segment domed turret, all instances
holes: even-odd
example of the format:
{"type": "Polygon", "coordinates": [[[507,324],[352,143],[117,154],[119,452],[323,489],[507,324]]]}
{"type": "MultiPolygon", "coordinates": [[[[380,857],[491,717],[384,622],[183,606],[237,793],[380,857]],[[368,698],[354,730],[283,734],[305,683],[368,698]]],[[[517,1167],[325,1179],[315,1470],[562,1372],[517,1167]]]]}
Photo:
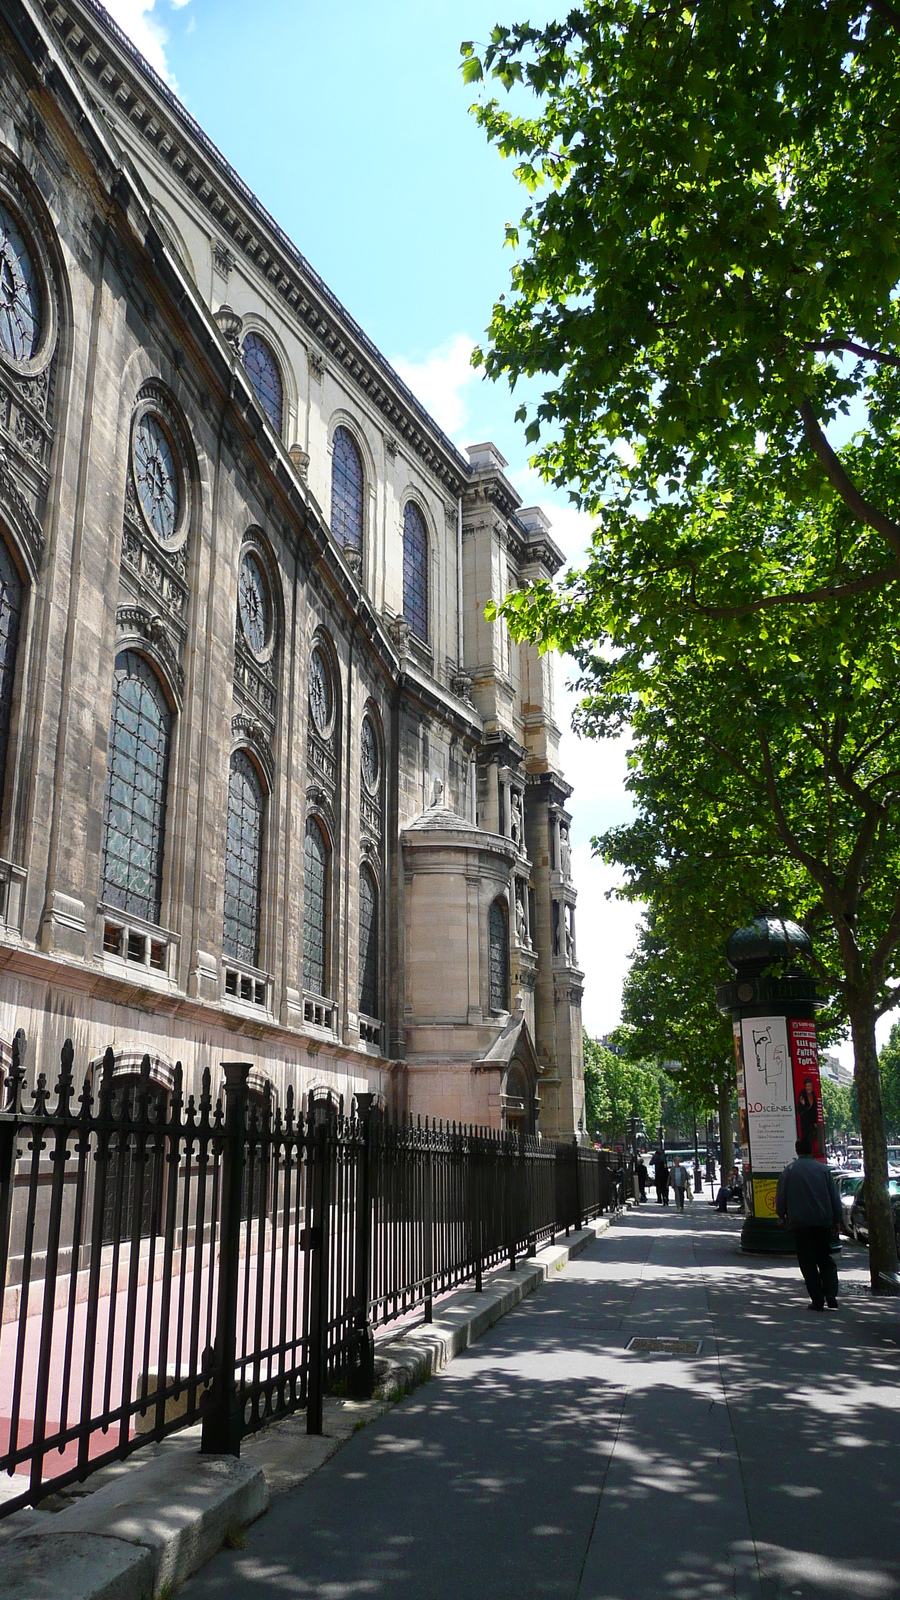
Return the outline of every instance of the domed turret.
{"type": "Polygon", "coordinates": [[[812,955],[812,941],[804,929],[794,921],[768,912],[755,919],[747,926],[734,931],[729,937],[726,946],[727,963],[735,973],[759,973],[777,964],[785,968],[799,959],[812,955]]]}

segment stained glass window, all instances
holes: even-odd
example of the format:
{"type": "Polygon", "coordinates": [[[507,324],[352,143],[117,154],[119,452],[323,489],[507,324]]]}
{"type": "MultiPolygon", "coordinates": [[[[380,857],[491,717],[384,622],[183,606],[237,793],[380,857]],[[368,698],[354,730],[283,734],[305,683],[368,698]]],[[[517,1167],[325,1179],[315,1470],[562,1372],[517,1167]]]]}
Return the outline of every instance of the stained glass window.
{"type": "Polygon", "coordinates": [[[2,797],[15,679],[15,666],[23,597],[23,587],[7,547],[0,540],[0,797],[2,797]]]}
{"type": "Polygon", "coordinates": [[[331,522],[333,535],[341,548],[361,551],[363,542],[363,469],[359,451],[349,431],[342,426],[335,430],[333,442],[331,522]]]}
{"type": "Polygon", "coordinates": [[[16,361],[25,361],[33,356],[39,344],[42,324],[40,287],[35,266],[20,229],[5,206],[0,203],[0,347],[16,361]]]}
{"type": "Polygon", "coordinates": [[[509,951],[507,919],[503,902],[499,898],[491,904],[489,915],[489,962],[490,1008],[494,1011],[508,1010],[509,969],[509,951]]]}
{"type": "Polygon", "coordinates": [[[329,849],[322,827],[315,818],[309,818],[306,827],[305,856],[303,974],[305,988],[319,995],[326,995],[327,903],[329,849]]]}
{"type": "Polygon", "coordinates": [[[425,526],[421,513],[413,502],[407,502],[404,513],[403,554],[403,613],[414,634],[423,641],[427,639],[428,618],[427,563],[427,538],[425,526]]]}
{"type": "Polygon", "coordinates": [[[148,663],[133,651],[124,651],[116,659],[105,803],[101,898],[110,906],[157,924],[160,919],[162,873],[171,718],[161,684],[148,663]]]}
{"type": "Polygon", "coordinates": [[[332,720],[334,702],[329,668],[321,649],[314,648],[310,662],[309,695],[314,724],[320,734],[325,735],[329,732],[332,720]]]}
{"type": "Polygon", "coordinates": [[[374,1018],[378,1018],[378,891],[373,875],[368,867],[363,866],[360,873],[359,894],[359,948],[360,1010],[365,1015],[374,1018]]]}
{"type": "Polygon", "coordinates": [[[171,442],[159,418],[151,412],[146,412],[139,418],[134,431],[133,453],[135,480],[143,511],[152,529],[161,540],[170,539],[176,532],[181,512],[180,476],[171,442]]]}
{"type": "Polygon", "coordinates": [[[380,772],[380,763],[378,739],[372,720],[369,716],[364,716],[361,733],[361,763],[364,782],[369,791],[374,794],[377,789],[380,772]]]}
{"type": "Polygon", "coordinates": [[[256,769],[246,752],[238,751],[232,757],[229,779],[225,874],[224,952],[255,967],[259,965],[262,854],[265,793],[256,769]]]}
{"type": "Polygon", "coordinates": [[[283,383],[278,363],[268,344],[256,333],[251,332],[244,338],[242,349],[243,360],[255,394],[270,420],[277,434],[281,435],[283,427],[283,383]]]}
{"type": "Polygon", "coordinates": [[[251,551],[243,556],[239,577],[239,612],[243,633],[249,647],[258,657],[262,654],[267,644],[270,624],[270,608],[266,581],[258,559],[251,551]]]}

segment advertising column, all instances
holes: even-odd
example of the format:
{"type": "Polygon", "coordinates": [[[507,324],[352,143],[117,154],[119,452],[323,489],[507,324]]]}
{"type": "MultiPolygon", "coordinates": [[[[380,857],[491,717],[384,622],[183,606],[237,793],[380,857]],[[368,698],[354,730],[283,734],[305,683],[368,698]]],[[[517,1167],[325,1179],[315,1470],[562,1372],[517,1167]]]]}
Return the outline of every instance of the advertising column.
{"type": "Polygon", "coordinates": [[[800,1137],[809,1138],[814,1156],[826,1159],[814,1009],[818,1002],[814,980],[792,966],[795,960],[812,952],[807,934],[793,922],[767,915],[733,934],[728,942],[728,958],[736,980],[716,991],[718,1008],[731,1014],[733,1024],[740,1137],[746,1218],[741,1236],[744,1249],[779,1253],[794,1248],[791,1233],[779,1226],[775,1206],[778,1179],[785,1166],[795,1159],[795,1141],[800,1137]]]}

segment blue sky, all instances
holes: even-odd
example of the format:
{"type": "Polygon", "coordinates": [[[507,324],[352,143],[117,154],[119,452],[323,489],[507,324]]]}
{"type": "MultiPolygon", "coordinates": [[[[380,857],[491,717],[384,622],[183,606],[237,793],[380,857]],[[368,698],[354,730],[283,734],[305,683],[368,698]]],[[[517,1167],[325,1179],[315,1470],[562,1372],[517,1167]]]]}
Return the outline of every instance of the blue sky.
{"type": "MultiPolygon", "coordinates": [[[[458,444],[492,438],[509,462],[509,474],[526,503],[543,503],[568,559],[577,559],[588,541],[588,521],[532,474],[510,391],[484,382],[469,365],[471,346],[483,336],[494,299],[507,285],[510,257],[503,247],[503,227],[524,209],[525,195],[471,117],[459,70],[460,40],[485,41],[496,21],[541,20],[554,8],[516,0],[385,0],[377,7],[357,0],[254,0],[107,0],[108,8],[319,272],[458,444]]],[[[604,896],[613,881],[609,871],[591,859],[589,837],[628,816],[624,748],[583,743],[569,733],[564,666],[558,673],[564,769],[575,786],[573,844],[579,891],[578,958],[586,973],[584,1015],[591,1033],[604,1033],[618,1021],[621,982],[633,940],[634,912],[604,896]]]]}

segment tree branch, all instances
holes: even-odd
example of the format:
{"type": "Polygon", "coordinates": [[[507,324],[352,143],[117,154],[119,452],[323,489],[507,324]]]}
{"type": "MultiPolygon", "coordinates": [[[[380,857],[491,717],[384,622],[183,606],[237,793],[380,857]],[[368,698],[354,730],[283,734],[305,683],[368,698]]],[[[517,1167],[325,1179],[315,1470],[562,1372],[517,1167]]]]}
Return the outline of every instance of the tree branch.
{"type": "Polygon", "coordinates": [[[893,909],[886,928],[873,950],[870,965],[870,971],[876,984],[881,985],[885,964],[900,940],[900,883],[898,883],[893,909]]]}
{"type": "Polygon", "coordinates": [[[839,458],[830,445],[809,401],[805,400],[800,403],[799,411],[807,438],[830,481],[854,516],[865,524],[881,534],[886,539],[898,561],[900,561],[900,526],[866,500],[849,476],[839,458]]]}
{"type": "Polygon", "coordinates": [[[833,876],[818,859],[805,850],[791,828],[786,815],[777,786],[768,739],[764,731],[760,726],[758,733],[765,775],[766,789],[775,818],[776,824],[783,841],[795,859],[805,866],[810,875],[822,890],[827,902],[829,897],[836,907],[837,887],[833,876]]]}
{"type": "Polygon", "coordinates": [[[900,27],[900,12],[890,5],[887,0],[869,0],[869,8],[892,27],[900,27]]]}
{"type": "Polygon", "coordinates": [[[900,1000],[900,984],[893,990],[888,992],[884,999],[876,1008],[876,1017],[879,1018],[886,1014],[896,1006],[900,1000]]]}
{"type": "MultiPolygon", "coordinates": [[[[699,601],[696,596],[696,572],[691,574],[688,599],[696,612],[713,620],[724,620],[746,616],[764,610],[787,606],[837,600],[869,592],[900,579],[900,560],[895,563],[844,585],[833,585],[809,591],[792,591],[788,593],[764,596],[757,600],[734,606],[712,606],[699,601]]],[[[898,556],[900,556],[900,525],[896,527],[898,556]]]]}
{"type": "Polygon", "coordinates": [[[804,347],[810,350],[829,352],[840,350],[852,353],[865,360],[869,360],[894,367],[900,367],[900,356],[894,353],[877,350],[851,339],[834,336],[818,341],[811,341],[804,347]]]}

